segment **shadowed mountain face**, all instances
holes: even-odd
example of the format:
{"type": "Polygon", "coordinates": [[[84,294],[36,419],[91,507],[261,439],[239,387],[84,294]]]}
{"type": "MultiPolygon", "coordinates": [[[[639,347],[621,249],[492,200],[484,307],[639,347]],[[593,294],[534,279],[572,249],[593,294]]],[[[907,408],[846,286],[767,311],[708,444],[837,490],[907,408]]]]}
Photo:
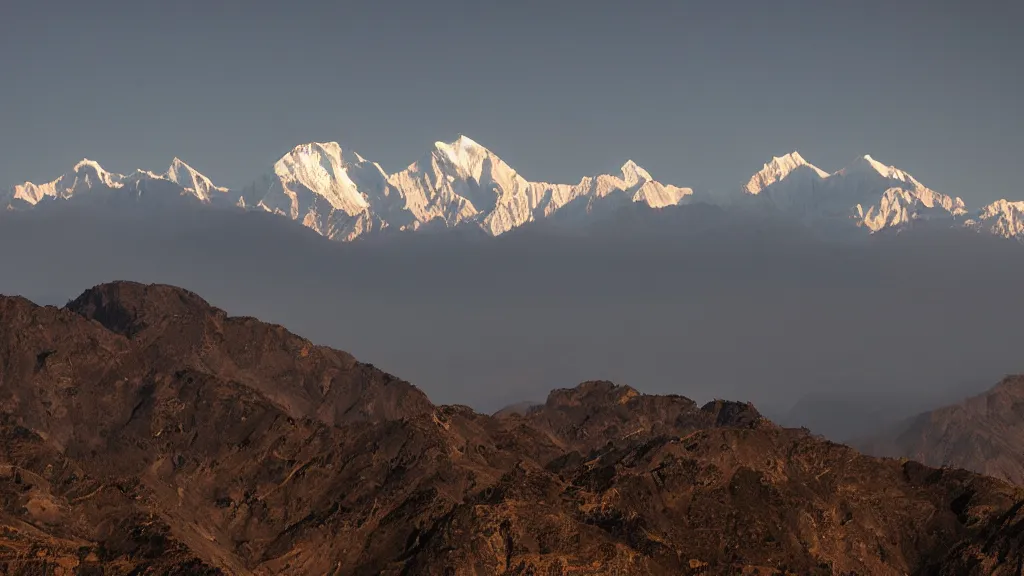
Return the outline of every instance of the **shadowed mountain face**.
{"type": "Polygon", "coordinates": [[[858,439],[854,444],[864,451],[881,456],[912,458],[933,466],[954,466],[972,470],[1018,484],[1024,484],[1024,376],[1013,376],[1006,378],[990,390],[956,404],[940,408],[903,421],[874,436],[858,439]]]}
{"type": "Polygon", "coordinates": [[[0,571],[21,574],[592,574],[908,574],[1016,574],[1023,561],[1024,493],[1008,484],[972,473],[864,457],[848,448],[771,424],[748,404],[718,401],[701,406],[681,396],[651,396],[603,381],[552,391],[545,403],[491,418],[460,406],[433,406],[419,389],[335,350],[319,347],[274,325],[226,315],[188,290],[118,282],[89,290],[63,308],[41,307],[19,297],[0,297],[0,571]]]}
{"type": "MultiPolygon", "coordinates": [[[[747,220],[743,215],[701,205],[659,210],[626,210],[569,233],[545,222],[490,239],[470,231],[392,237],[340,245],[273,215],[170,206],[148,207],[118,202],[99,211],[69,203],[28,212],[0,215],[0,245],[4,246],[0,291],[60,305],[75,297],[82,287],[120,279],[173,284],[193,290],[230,313],[273,321],[417,383],[435,401],[464,403],[487,413],[524,400],[542,401],[548,390],[594,379],[626,382],[647,393],[682,394],[705,401],[718,395],[751,400],[766,413],[783,414],[804,395],[861,396],[861,404],[884,403],[894,394],[927,400],[939,390],[977,380],[992,382],[1007,373],[1023,372],[1024,308],[1012,305],[1024,283],[1024,252],[1019,244],[965,232],[929,231],[875,237],[850,244],[828,243],[782,221],[747,220]]],[[[863,435],[876,430],[850,423],[842,435],[863,435]]],[[[946,395],[929,405],[914,407],[906,415],[949,401],[946,395]]]]}
{"type": "Polygon", "coordinates": [[[860,390],[856,382],[850,382],[846,389],[835,388],[829,393],[811,393],[803,397],[785,413],[769,415],[774,421],[787,426],[805,427],[832,440],[845,443],[876,435],[881,431],[891,429],[913,416],[956,402],[965,397],[974,395],[987,389],[991,385],[990,381],[972,382],[951,386],[938,384],[931,390],[924,393],[896,388],[887,392],[860,390]]]}

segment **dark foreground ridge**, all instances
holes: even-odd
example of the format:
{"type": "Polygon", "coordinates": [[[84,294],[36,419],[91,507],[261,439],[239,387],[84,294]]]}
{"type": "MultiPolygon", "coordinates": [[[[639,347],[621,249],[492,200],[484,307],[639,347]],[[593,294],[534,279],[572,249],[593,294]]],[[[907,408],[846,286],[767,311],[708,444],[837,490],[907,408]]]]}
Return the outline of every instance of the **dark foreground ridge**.
{"type": "Polygon", "coordinates": [[[319,347],[276,326],[227,315],[191,293],[174,287],[116,283],[93,288],[64,308],[40,307],[20,298],[0,296],[0,572],[12,574],[580,575],[617,574],[1019,574],[1024,563],[1024,492],[1012,485],[973,473],[863,456],[849,448],[771,424],[748,404],[719,401],[700,407],[683,396],[648,396],[626,387],[598,381],[551,393],[546,403],[489,417],[460,406],[433,406],[420,390],[336,350],[319,347]]]}

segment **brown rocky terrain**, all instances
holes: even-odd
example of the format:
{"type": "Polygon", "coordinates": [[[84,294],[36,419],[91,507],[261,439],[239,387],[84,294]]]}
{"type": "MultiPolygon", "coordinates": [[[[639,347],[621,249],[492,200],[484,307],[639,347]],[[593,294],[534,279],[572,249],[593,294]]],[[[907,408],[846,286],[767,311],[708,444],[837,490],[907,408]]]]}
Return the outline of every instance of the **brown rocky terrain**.
{"type": "Polygon", "coordinates": [[[63,308],[41,307],[18,297],[0,297],[0,572],[12,574],[579,575],[616,574],[1020,574],[1024,559],[1024,490],[971,472],[869,457],[798,430],[775,427],[748,404],[716,401],[702,407],[681,396],[647,396],[627,387],[599,381],[552,392],[544,404],[487,417],[462,406],[434,406],[417,388],[335,350],[319,347],[276,326],[228,316],[189,292],[174,287],[116,283],[93,288],[63,308]]]}
{"type": "Polygon", "coordinates": [[[911,458],[932,466],[953,466],[971,470],[1024,486],[1024,376],[1008,376],[987,392],[967,399],[962,402],[918,415],[874,436],[856,441],[855,445],[864,452],[880,456],[911,458]]]}

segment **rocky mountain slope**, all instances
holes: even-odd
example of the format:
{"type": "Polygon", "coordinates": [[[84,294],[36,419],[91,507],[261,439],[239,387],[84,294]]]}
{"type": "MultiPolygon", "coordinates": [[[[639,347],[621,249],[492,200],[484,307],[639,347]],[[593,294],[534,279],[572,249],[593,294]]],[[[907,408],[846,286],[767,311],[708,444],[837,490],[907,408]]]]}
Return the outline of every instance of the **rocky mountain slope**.
{"type": "Polygon", "coordinates": [[[633,161],[627,161],[616,174],[589,176],[572,185],[528,180],[487,148],[463,135],[452,143],[436,142],[428,153],[401,171],[389,174],[378,164],[332,142],[299,144],[251,182],[236,191],[221,187],[177,158],[164,174],[138,170],[128,176],[105,171],[96,161],[82,160],[68,173],[49,183],[16,185],[0,197],[0,207],[22,209],[49,205],[58,200],[118,197],[128,199],[150,194],[211,206],[230,206],[282,215],[332,239],[344,241],[385,233],[471,228],[493,237],[534,222],[549,221],[571,226],[614,214],[629,207],[658,209],[696,203],[707,203],[767,216],[780,215],[804,225],[842,235],[901,230],[928,222],[947,227],[965,227],[1006,238],[1024,238],[1021,202],[998,201],[969,211],[963,199],[933,191],[904,171],[864,155],[832,175],[809,163],[797,152],[774,158],[731,194],[695,193],[693,189],[660,183],[633,161]]]}
{"type": "Polygon", "coordinates": [[[11,574],[855,574],[1017,574],[1024,563],[1024,491],[972,473],[862,456],[849,448],[771,424],[747,404],[717,401],[701,407],[681,396],[650,396],[602,381],[552,392],[545,403],[491,418],[459,406],[434,406],[417,388],[352,358],[251,318],[231,318],[190,292],[166,286],[113,283],[92,288],[63,308],[40,307],[20,297],[0,297],[0,567],[11,574]]]}
{"type": "Polygon", "coordinates": [[[954,466],[972,470],[1018,484],[1024,484],[1024,376],[1015,376],[1006,378],[990,390],[959,403],[921,414],[874,436],[858,440],[854,443],[865,452],[882,456],[911,458],[933,466],[954,466]]]}

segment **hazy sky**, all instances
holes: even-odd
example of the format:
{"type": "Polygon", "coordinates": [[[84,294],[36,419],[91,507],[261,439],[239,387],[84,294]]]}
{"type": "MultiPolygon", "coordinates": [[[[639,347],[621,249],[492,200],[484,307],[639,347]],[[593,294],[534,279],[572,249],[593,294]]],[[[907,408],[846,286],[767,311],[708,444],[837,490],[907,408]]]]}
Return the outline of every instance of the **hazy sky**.
{"type": "Polygon", "coordinates": [[[394,171],[419,158],[435,140],[452,140],[461,132],[488,146],[529,179],[573,182],[583,175],[612,170],[631,157],[664,182],[713,189],[738,186],[772,156],[799,149],[808,160],[831,172],[864,152],[909,171],[929,186],[976,203],[1001,197],[1024,198],[1017,176],[1024,153],[1024,113],[1021,108],[1024,3],[1016,1],[782,0],[769,1],[441,0],[341,2],[177,0],[173,2],[0,0],[0,185],[53,179],[84,155],[113,170],[162,169],[177,155],[225,186],[243,185],[297,143],[334,139],[394,171]]]}

